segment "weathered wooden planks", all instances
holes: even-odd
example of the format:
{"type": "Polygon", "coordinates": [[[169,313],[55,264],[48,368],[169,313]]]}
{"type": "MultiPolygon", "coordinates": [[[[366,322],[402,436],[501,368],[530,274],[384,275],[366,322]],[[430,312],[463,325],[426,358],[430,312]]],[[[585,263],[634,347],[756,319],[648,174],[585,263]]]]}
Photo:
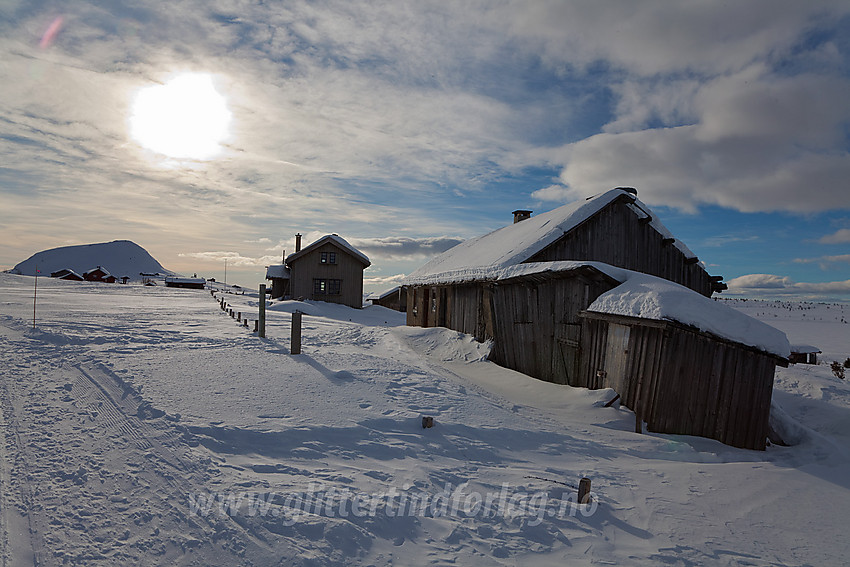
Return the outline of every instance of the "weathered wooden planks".
{"type": "MultiPolygon", "coordinates": [[[[771,355],[673,322],[658,322],[608,315],[584,313],[582,330],[583,360],[579,385],[591,388],[613,387],[617,390],[624,405],[637,410],[651,431],[702,436],[716,439],[733,446],[754,449],[764,449],[767,434],[772,387],[776,361],[771,355]],[[631,326],[626,368],[628,375],[624,382],[617,381],[609,373],[612,364],[604,358],[612,352],[608,347],[609,328],[611,324],[631,326]]],[[[624,361],[618,361],[613,367],[621,366],[624,361]]]]}

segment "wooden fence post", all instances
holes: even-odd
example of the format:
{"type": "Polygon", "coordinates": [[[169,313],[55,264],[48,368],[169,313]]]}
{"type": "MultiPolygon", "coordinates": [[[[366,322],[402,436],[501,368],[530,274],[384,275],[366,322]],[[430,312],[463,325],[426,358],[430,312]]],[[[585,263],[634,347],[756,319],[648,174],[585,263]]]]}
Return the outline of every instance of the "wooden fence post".
{"type": "Polygon", "coordinates": [[[291,331],[291,355],[301,354],[301,334],[302,312],[296,311],[292,314],[291,331]]]}
{"type": "Polygon", "coordinates": [[[580,480],[578,491],[578,504],[586,504],[590,503],[591,479],[585,477],[580,480]]]}
{"type": "Polygon", "coordinates": [[[260,284],[259,289],[260,300],[259,305],[258,321],[255,326],[255,330],[260,338],[265,338],[265,320],[266,298],[266,284],[260,284]]]}

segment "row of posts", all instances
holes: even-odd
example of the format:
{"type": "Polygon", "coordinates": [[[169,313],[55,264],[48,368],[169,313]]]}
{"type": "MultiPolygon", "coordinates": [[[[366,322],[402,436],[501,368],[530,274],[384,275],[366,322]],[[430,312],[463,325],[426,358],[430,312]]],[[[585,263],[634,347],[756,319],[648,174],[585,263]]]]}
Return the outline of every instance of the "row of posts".
{"type": "MultiPolygon", "coordinates": [[[[260,339],[266,337],[265,329],[266,323],[266,284],[260,284],[259,289],[259,303],[258,318],[255,322],[254,331],[260,339]]],[[[302,312],[296,311],[292,313],[291,332],[291,341],[290,354],[301,354],[301,336],[302,312]]],[[[219,302],[221,310],[225,311],[239,322],[243,322],[242,316],[242,312],[236,312],[232,309],[228,308],[225,300],[222,297],[219,302]]],[[[244,326],[248,327],[248,319],[244,318],[244,326]]],[[[215,298],[215,291],[211,289],[211,295],[215,298]]]]}

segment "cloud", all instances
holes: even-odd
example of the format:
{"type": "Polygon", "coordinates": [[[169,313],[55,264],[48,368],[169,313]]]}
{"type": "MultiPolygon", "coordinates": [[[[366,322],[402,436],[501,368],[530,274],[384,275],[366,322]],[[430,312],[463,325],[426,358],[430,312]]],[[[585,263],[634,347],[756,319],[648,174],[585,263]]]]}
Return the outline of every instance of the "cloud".
{"type": "Polygon", "coordinates": [[[227,261],[228,266],[235,267],[262,267],[273,264],[280,263],[280,257],[276,256],[264,256],[256,257],[244,256],[237,252],[221,251],[208,251],[204,252],[199,252],[179,253],[178,257],[197,259],[213,263],[222,264],[227,261]]]}
{"type": "MultiPolygon", "coordinates": [[[[716,74],[734,72],[756,61],[797,46],[801,32],[842,17],[849,9],[833,2],[823,1],[807,3],[761,0],[718,6],[711,3],[680,3],[673,5],[663,0],[651,0],[646,2],[586,3],[562,2],[558,3],[540,2],[522,4],[522,10],[509,14],[501,14],[510,24],[511,32],[542,51],[544,62],[555,67],[571,64],[585,67],[604,60],[620,69],[646,76],[683,72],[716,74]],[[717,30],[723,30],[721,40],[717,30]]],[[[502,12],[513,12],[517,4],[507,4],[502,12]]]]}
{"type": "Polygon", "coordinates": [[[834,268],[835,264],[846,263],[850,263],[850,254],[846,254],[842,255],[831,255],[809,258],[794,258],[793,263],[806,264],[817,263],[820,269],[826,271],[834,268]]]}
{"type": "Polygon", "coordinates": [[[738,242],[751,242],[760,240],[762,237],[755,235],[744,236],[728,235],[719,235],[703,239],[701,243],[701,247],[724,247],[730,244],[738,242]]]}
{"type": "MultiPolygon", "coordinates": [[[[705,3],[671,5],[665,1],[594,3],[469,0],[455,3],[288,2],[284,5],[230,1],[166,3],[148,0],[104,8],[101,2],[81,0],[51,7],[41,2],[20,2],[0,18],[0,54],[8,80],[0,83],[0,133],[3,254],[22,256],[70,237],[83,242],[126,237],[143,243],[166,263],[179,260],[178,252],[222,249],[220,241],[250,243],[261,236],[275,242],[298,231],[363,239],[371,254],[393,261],[439,253],[444,244],[430,243],[421,235],[479,233],[496,224],[493,202],[526,205],[528,191],[538,200],[564,202],[621,185],[637,186],[644,201],[692,210],[707,202],[741,210],[808,212],[847,207],[841,187],[850,171],[847,143],[848,104],[847,55],[840,32],[850,7],[838,2],[780,2],[761,0],[724,6],[705,3]],[[222,158],[211,162],[167,160],[128,141],[127,115],[135,92],[182,72],[211,73],[234,118],[222,158]],[[42,49],[38,44],[59,16],[63,26],[42,49]],[[405,234],[415,242],[378,241],[390,234],[405,234]]],[[[256,243],[242,252],[256,260],[271,252],[256,243]]]]}
{"type": "Polygon", "coordinates": [[[822,244],[831,244],[850,243],[850,229],[844,228],[846,229],[840,229],[834,233],[829,235],[824,236],[817,241],[822,244]]]}
{"type": "Polygon", "coordinates": [[[754,294],[809,296],[821,296],[850,295],[850,280],[827,282],[795,282],[788,277],[768,274],[749,274],[732,279],[727,282],[729,293],[754,294]]]}
{"type": "Polygon", "coordinates": [[[364,277],[364,286],[372,288],[391,288],[400,285],[407,275],[404,274],[394,274],[396,275],[384,276],[376,276],[364,277]]]}
{"type": "MultiPolygon", "coordinates": [[[[547,188],[533,194],[538,198],[577,197],[598,192],[619,184],[638,187],[642,201],[693,211],[701,204],[714,204],[746,212],[769,211],[813,212],[848,207],[842,180],[850,176],[850,151],[834,149],[845,140],[847,124],[850,120],[850,100],[846,96],[850,83],[846,78],[806,74],[790,77],[776,75],[762,65],[754,65],[736,73],[709,81],[696,88],[690,87],[688,105],[681,103],[681,114],[691,116],[691,123],[620,132],[603,132],[566,146],[564,150],[565,165],[560,176],[562,189],[547,188]]],[[[657,115],[653,109],[644,109],[647,115],[657,115]]]]}
{"type": "Polygon", "coordinates": [[[416,259],[435,256],[461,243],[462,239],[447,237],[425,237],[421,238],[401,237],[383,237],[381,238],[359,238],[351,239],[350,243],[368,255],[374,255],[386,259],[416,259]]]}

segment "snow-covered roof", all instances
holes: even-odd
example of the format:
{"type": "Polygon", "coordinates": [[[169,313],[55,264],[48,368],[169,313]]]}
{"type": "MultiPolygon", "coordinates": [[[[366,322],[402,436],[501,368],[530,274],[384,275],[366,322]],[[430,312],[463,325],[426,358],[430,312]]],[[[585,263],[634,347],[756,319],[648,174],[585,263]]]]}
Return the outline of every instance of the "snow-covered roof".
{"type": "Polygon", "coordinates": [[[311,251],[327,242],[331,242],[344,249],[360,260],[367,268],[371,263],[367,256],[358,250],[341,237],[336,234],[333,234],[322,237],[301,250],[288,256],[285,263],[291,265],[292,261],[296,260],[311,251]]]}
{"type": "Polygon", "coordinates": [[[434,284],[448,284],[487,281],[497,282],[519,277],[551,273],[566,273],[582,269],[591,268],[620,284],[597,298],[586,310],[592,312],[627,316],[646,319],[674,321],[697,328],[702,331],[785,358],[791,353],[787,338],[783,332],[722,303],[706,297],[682,285],[654,276],[612,266],[601,262],[582,261],[526,262],[512,266],[469,269],[442,274],[430,282],[434,284]]]}
{"type": "Polygon", "coordinates": [[[286,266],[281,264],[282,265],[273,265],[267,266],[266,279],[278,278],[285,279],[290,279],[290,271],[286,266]]]}
{"type": "Polygon", "coordinates": [[[91,269],[84,272],[84,275],[90,274],[99,271],[103,273],[105,278],[111,275],[109,271],[101,266],[97,266],[97,267],[91,269]]]}
{"type": "Polygon", "coordinates": [[[366,297],[367,300],[378,300],[383,299],[391,295],[399,293],[400,286],[397,286],[390,289],[380,293],[376,292],[371,294],[366,297]]]}
{"type": "Polygon", "coordinates": [[[53,273],[50,277],[56,277],[61,279],[66,278],[70,276],[74,276],[78,278],[82,279],[82,276],[73,270],[69,269],[63,269],[53,273]]]}
{"type": "Polygon", "coordinates": [[[657,320],[669,320],[696,327],[702,331],[785,358],[790,355],[791,349],[786,335],[781,331],[722,303],[706,297],[688,288],[664,279],[637,272],[610,267],[609,274],[624,283],[601,295],[588,307],[587,311],[657,320]]]}
{"type": "Polygon", "coordinates": [[[814,354],[821,353],[821,350],[817,347],[811,345],[799,344],[793,344],[789,346],[792,353],[803,354],[814,354]]]}
{"type": "MultiPolygon", "coordinates": [[[[582,201],[578,201],[501,228],[485,235],[467,240],[438,256],[410,274],[404,283],[409,285],[429,284],[454,278],[461,273],[504,268],[526,262],[533,256],[558,240],[565,234],[596,214],[617,198],[626,195],[635,200],[630,206],[640,218],[652,218],[649,224],[665,238],[673,238],[671,234],[651,212],[647,206],[635,198],[633,194],[621,189],[614,189],[582,201]]],[[[688,257],[696,256],[683,244],[675,240],[675,245],[688,257]]]]}
{"type": "Polygon", "coordinates": [[[196,284],[205,284],[206,280],[203,278],[196,278],[173,276],[168,276],[164,279],[166,283],[196,284]]]}

